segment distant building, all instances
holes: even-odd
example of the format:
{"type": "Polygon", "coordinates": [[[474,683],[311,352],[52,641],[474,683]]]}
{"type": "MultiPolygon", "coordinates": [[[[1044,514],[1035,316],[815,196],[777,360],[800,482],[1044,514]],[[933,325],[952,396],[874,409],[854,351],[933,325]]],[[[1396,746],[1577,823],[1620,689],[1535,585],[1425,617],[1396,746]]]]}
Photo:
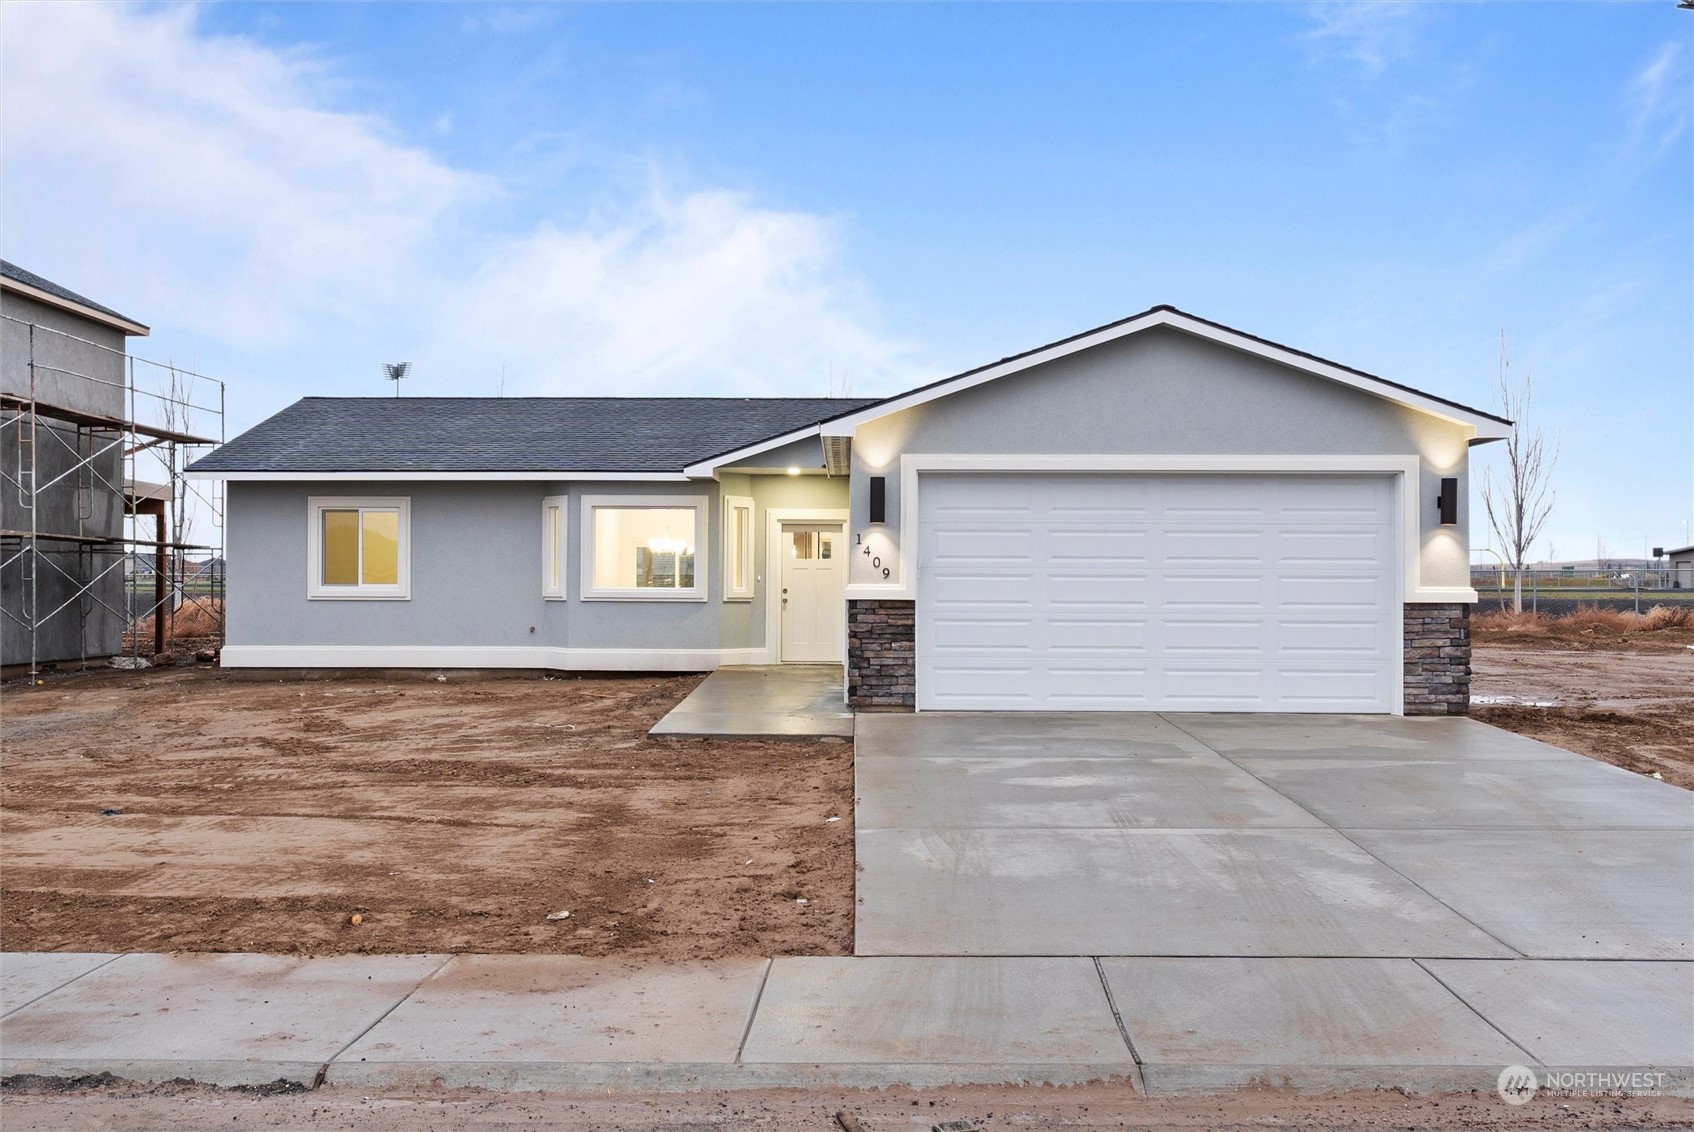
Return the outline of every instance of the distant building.
{"type": "Polygon", "coordinates": [[[1667,557],[1672,584],[1675,588],[1686,589],[1694,589],[1694,546],[1667,551],[1667,557]]]}

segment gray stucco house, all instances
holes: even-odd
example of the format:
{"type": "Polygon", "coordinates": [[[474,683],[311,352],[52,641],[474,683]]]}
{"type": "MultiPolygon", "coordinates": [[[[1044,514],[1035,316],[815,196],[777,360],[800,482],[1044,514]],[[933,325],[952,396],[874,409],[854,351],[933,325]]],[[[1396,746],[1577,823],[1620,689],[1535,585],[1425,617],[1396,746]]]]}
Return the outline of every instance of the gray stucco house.
{"type": "Polygon", "coordinates": [[[851,703],[892,710],[1110,710],[1452,713],[1467,710],[1469,681],[1468,448],[1509,434],[1502,418],[1163,306],[888,399],[559,398],[479,399],[305,398],[194,464],[190,474],[227,480],[228,667],[426,667],[684,671],[747,663],[845,662],[851,703]]]}

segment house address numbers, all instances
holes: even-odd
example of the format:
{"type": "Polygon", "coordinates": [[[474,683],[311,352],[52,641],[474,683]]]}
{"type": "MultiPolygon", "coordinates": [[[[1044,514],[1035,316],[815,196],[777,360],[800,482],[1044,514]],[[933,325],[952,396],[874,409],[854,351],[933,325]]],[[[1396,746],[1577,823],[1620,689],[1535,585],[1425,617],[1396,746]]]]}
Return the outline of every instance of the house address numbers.
{"type": "MultiPolygon", "coordinates": [[[[889,565],[885,564],[882,555],[873,552],[873,548],[868,544],[866,544],[862,533],[856,533],[855,538],[855,545],[860,547],[863,556],[868,559],[873,570],[879,574],[883,579],[891,578],[891,569],[889,565]]],[[[892,560],[892,552],[883,552],[889,555],[890,560],[892,560]]]]}

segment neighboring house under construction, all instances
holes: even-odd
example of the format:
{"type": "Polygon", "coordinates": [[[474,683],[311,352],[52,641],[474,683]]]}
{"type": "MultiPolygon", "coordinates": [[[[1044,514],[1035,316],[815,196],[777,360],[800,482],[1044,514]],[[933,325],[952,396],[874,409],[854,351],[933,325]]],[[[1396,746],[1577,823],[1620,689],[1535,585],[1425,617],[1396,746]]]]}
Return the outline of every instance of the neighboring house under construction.
{"type": "Polygon", "coordinates": [[[71,664],[99,663],[127,650],[150,654],[163,645],[172,613],[184,594],[171,575],[193,569],[184,556],[204,548],[184,542],[185,526],[196,520],[221,544],[221,507],[181,479],[182,464],[222,434],[222,385],[166,367],[153,367],[137,383],[137,362],[127,351],[127,338],[148,335],[149,327],[13,264],[0,261],[0,669],[12,674],[71,664]],[[136,570],[137,548],[149,551],[144,570],[136,570]],[[192,427],[214,423],[205,438],[194,435],[192,427]]]}

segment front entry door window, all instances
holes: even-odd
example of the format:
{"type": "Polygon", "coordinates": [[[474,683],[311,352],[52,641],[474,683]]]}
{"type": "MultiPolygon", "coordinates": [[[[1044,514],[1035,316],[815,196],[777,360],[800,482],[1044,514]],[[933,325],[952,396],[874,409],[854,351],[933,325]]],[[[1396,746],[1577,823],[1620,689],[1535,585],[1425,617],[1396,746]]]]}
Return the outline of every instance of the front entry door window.
{"type": "Polygon", "coordinates": [[[780,544],[782,559],[781,626],[782,660],[786,662],[840,662],[843,656],[845,566],[842,551],[843,535],[841,526],[783,524],[780,544]]]}

